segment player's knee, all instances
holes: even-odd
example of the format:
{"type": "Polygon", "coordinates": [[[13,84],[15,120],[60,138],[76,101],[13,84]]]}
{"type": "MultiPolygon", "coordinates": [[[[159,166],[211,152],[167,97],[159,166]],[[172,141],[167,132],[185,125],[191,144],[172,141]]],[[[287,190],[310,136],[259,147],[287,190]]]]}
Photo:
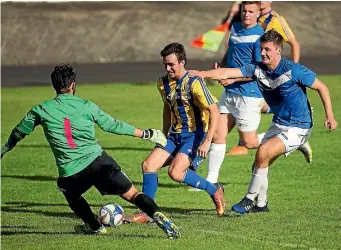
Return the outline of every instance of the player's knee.
{"type": "Polygon", "coordinates": [[[142,193],[142,192],[137,189],[133,184],[130,189],[125,193],[121,194],[120,196],[126,200],[131,201],[135,200],[135,199],[138,195],[142,193]]]}
{"type": "Polygon", "coordinates": [[[168,174],[172,180],[176,181],[177,182],[181,182],[183,178],[184,174],[184,173],[185,172],[181,171],[175,167],[173,166],[175,165],[171,165],[168,170],[168,174]]]}
{"type": "Polygon", "coordinates": [[[152,163],[147,159],[143,161],[142,164],[142,170],[144,173],[147,172],[155,172],[155,170],[152,163]]]}
{"type": "Polygon", "coordinates": [[[259,144],[258,140],[244,140],[244,144],[246,148],[250,149],[254,149],[258,147],[259,145],[259,144]]]}
{"type": "Polygon", "coordinates": [[[219,134],[217,131],[213,137],[212,142],[218,144],[225,144],[226,142],[226,140],[227,136],[222,134],[219,134]]]}

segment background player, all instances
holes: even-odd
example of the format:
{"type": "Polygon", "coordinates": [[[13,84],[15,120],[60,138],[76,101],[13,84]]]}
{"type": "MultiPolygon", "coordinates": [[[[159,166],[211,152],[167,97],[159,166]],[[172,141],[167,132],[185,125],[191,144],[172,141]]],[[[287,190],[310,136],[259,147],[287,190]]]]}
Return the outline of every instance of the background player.
{"type": "MultiPolygon", "coordinates": [[[[208,173],[207,180],[216,184],[218,180],[219,171],[224,159],[226,147],[226,139],[229,132],[237,125],[239,135],[245,143],[246,148],[257,148],[259,145],[264,134],[257,135],[257,129],[259,125],[261,117],[261,110],[264,100],[256,82],[253,79],[241,78],[220,81],[223,85],[226,84],[225,91],[221,96],[219,103],[219,108],[220,114],[218,126],[208,155],[208,173]],[[237,83],[244,80],[243,84],[237,83]]],[[[242,4],[242,22],[232,23],[228,49],[221,63],[225,67],[230,67],[234,68],[255,62],[261,62],[261,56],[259,38],[264,32],[257,22],[260,12],[260,2],[254,1],[244,1],[242,4]]]]}
{"type": "Polygon", "coordinates": [[[93,186],[97,188],[101,194],[119,195],[126,200],[136,205],[154,219],[159,227],[163,229],[170,239],[181,237],[177,227],[165,216],[161,213],[159,208],[151,198],[136,189],[112,157],[106,154],[96,140],[94,127],[96,123],[103,131],[121,135],[128,135],[148,140],[164,146],[167,140],[161,131],[152,129],[140,130],[124,122],[113,118],[92,102],[75,96],[76,84],[76,75],[71,65],[57,65],[51,75],[51,80],[57,96],[33,107],[13,130],[8,140],[1,149],[1,159],[5,153],[14,148],[19,141],[29,134],[39,125],[43,126],[44,133],[54,155],[59,173],[57,184],[60,190],[64,195],[70,207],[86,224],[75,227],[75,231],[79,233],[102,234],[107,233],[106,229],[93,214],[89,205],[81,195],[93,186]]]}

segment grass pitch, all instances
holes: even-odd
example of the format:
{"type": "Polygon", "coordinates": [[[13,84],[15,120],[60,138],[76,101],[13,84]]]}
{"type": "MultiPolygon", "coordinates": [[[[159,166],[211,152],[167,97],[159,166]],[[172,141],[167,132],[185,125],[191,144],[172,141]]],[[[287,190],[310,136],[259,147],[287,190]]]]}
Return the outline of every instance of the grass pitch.
{"type": "MultiPolygon", "coordinates": [[[[159,172],[159,187],[156,197],[156,201],[166,214],[172,217],[181,230],[183,238],[175,241],[168,240],[161,230],[155,225],[123,225],[116,228],[109,228],[108,236],[86,236],[76,235],[73,231],[73,226],[82,222],[74,215],[56,186],[57,172],[54,159],[40,127],[18,144],[16,148],[7,154],[1,163],[1,211],[1,236],[2,249],[176,249],[341,249],[341,207],[340,203],[341,171],[341,139],[340,128],[330,134],[323,126],[324,116],[322,104],[316,92],[309,90],[309,97],[314,110],[315,125],[310,141],[314,154],[312,164],[306,164],[302,155],[298,152],[292,153],[288,158],[280,157],[270,170],[269,177],[269,206],[272,212],[264,214],[250,214],[238,217],[230,213],[222,218],[217,218],[212,202],[206,192],[187,192],[187,186],[173,182],[168,176],[166,168],[159,172]]],[[[81,97],[92,100],[113,116],[141,128],[162,128],[162,103],[155,85],[112,84],[84,85],[78,84],[77,94],[81,97]]],[[[142,178],[140,164],[153,147],[151,143],[131,137],[106,134],[99,129],[96,134],[100,143],[109,154],[115,158],[138,188],[141,188],[142,178]]],[[[1,141],[7,140],[11,130],[32,106],[46,99],[54,97],[53,87],[43,87],[3,88],[2,93],[1,141]]],[[[221,169],[220,180],[225,186],[228,207],[237,202],[245,194],[250,177],[250,168],[256,151],[252,151],[247,157],[226,157],[221,169]]],[[[101,205],[112,202],[121,204],[127,214],[137,211],[135,207],[116,196],[101,196],[93,187],[85,196],[96,214],[101,205]]],[[[333,102],[335,117],[341,124],[341,76],[321,76],[320,78],[329,86],[333,102]]],[[[270,124],[272,115],[263,115],[259,131],[265,131],[270,124]]],[[[237,143],[237,132],[232,132],[228,139],[228,150],[237,143]]],[[[218,97],[223,90],[222,86],[209,86],[212,93],[218,97]]],[[[206,177],[207,160],[198,171],[206,177]]]]}

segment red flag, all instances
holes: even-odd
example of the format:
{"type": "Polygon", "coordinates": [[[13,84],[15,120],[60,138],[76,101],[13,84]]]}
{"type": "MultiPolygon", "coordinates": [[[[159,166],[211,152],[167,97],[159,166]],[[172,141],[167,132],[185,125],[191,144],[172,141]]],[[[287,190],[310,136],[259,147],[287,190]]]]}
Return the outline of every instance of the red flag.
{"type": "Polygon", "coordinates": [[[191,46],[196,47],[194,48],[199,48],[216,52],[219,48],[221,43],[223,40],[225,36],[226,31],[229,27],[230,25],[230,21],[227,21],[227,22],[223,24],[216,27],[217,28],[212,29],[200,36],[196,38],[191,42],[191,46]]]}

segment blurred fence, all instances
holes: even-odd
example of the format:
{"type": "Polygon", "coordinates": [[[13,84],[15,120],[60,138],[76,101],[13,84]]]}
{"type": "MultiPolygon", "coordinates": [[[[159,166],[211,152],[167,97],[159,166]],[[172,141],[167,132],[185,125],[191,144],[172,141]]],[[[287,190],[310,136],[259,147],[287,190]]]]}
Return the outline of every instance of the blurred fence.
{"type": "MultiPolygon", "coordinates": [[[[187,48],[187,52],[190,59],[202,60],[222,57],[223,48],[217,53],[192,48],[188,45],[192,39],[217,25],[225,15],[230,4],[230,2],[86,2],[79,3],[2,3],[1,8],[1,48],[3,65],[23,65],[52,64],[62,62],[81,63],[137,62],[154,61],[159,60],[159,52],[167,44],[174,41],[182,42],[187,48]]],[[[320,56],[341,55],[341,35],[339,14],[341,13],[341,2],[275,2],[272,7],[285,17],[301,44],[302,56],[320,56]]],[[[290,54],[288,46],[283,53],[290,54]]]]}

